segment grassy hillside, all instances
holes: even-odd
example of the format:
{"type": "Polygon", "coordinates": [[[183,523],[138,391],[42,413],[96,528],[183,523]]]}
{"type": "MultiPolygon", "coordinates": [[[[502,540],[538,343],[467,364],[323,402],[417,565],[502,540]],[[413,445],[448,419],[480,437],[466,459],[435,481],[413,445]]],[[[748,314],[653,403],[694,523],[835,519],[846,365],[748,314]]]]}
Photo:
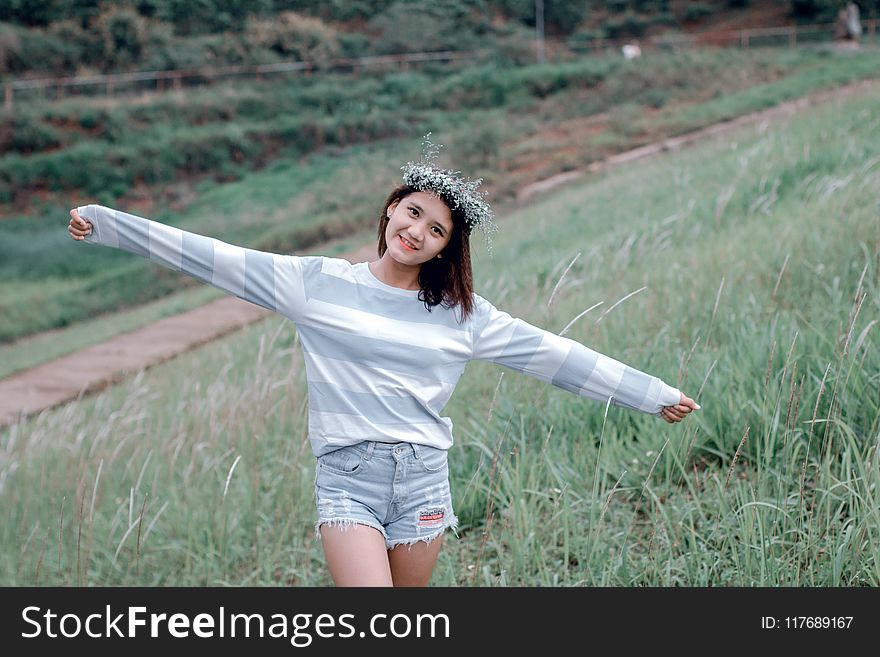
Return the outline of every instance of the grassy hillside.
{"type": "MultiPolygon", "coordinates": [[[[484,362],[471,363],[445,412],[454,420],[456,443],[450,454],[453,495],[461,524],[460,538],[448,540],[435,571],[435,585],[736,585],[877,586],[880,582],[880,483],[877,314],[880,292],[876,191],[880,186],[880,91],[841,101],[780,122],[742,130],[733,137],[573,184],[504,217],[491,260],[477,242],[474,271],[477,291],[512,314],[557,333],[587,308],[600,304],[572,324],[566,335],[680,387],[700,402],[703,409],[678,426],[585,399],[484,362]]],[[[322,585],[330,583],[312,532],[314,459],[308,449],[302,354],[293,325],[276,317],[148,371],[132,381],[0,432],[0,487],[5,503],[0,532],[0,582],[9,585],[322,585]]]]}
{"type": "MultiPolygon", "coordinates": [[[[823,89],[878,74],[880,51],[867,49],[855,56],[839,56],[826,51],[708,51],[660,54],[636,65],[611,57],[499,69],[491,64],[447,74],[423,71],[350,80],[330,77],[263,87],[228,87],[111,106],[77,101],[34,108],[27,121],[56,131],[57,143],[31,153],[0,156],[0,190],[9,200],[0,240],[0,273],[6,282],[0,293],[0,343],[149,302],[180,291],[186,280],[115,251],[77,248],[63,229],[69,206],[90,202],[106,203],[245,246],[279,252],[303,252],[330,237],[371,234],[379,203],[373,190],[389,188],[398,178],[400,164],[419,155],[416,136],[432,130],[445,145],[446,164],[485,180],[491,199],[502,208],[524,184],[601,159],[610,154],[823,89]]],[[[9,128],[24,115],[0,115],[9,128]]]]}
{"type": "MultiPolygon", "coordinates": [[[[538,7],[532,0],[265,0],[201,0],[192,3],[175,0],[136,0],[59,2],[55,0],[0,0],[0,79],[15,77],[51,77],[137,70],[187,69],[196,67],[267,64],[294,60],[309,61],[321,67],[334,58],[430,51],[487,48],[505,59],[533,60],[538,7]]],[[[833,22],[844,0],[592,0],[588,2],[545,2],[542,14],[545,37],[552,51],[578,50],[596,39],[625,39],[783,25],[798,21],[815,23],[833,22]]],[[[863,19],[880,16],[880,0],[859,0],[863,19]]]]}

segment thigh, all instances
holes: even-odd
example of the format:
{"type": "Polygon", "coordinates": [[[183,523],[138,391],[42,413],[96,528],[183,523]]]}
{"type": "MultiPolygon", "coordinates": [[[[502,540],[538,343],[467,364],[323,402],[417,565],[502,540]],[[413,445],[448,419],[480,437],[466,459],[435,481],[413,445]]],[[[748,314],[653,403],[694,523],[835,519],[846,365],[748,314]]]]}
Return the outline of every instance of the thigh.
{"type": "Polygon", "coordinates": [[[326,560],[332,577],[336,586],[344,587],[353,586],[393,586],[389,560],[389,556],[385,546],[385,538],[377,529],[365,525],[357,524],[349,526],[322,525],[319,530],[326,560]]]}
{"type": "Polygon", "coordinates": [[[401,544],[388,551],[388,559],[390,563],[391,576],[395,587],[424,587],[428,585],[442,545],[443,537],[442,534],[429,542],[421,541],[410,544],[401,544]]]}

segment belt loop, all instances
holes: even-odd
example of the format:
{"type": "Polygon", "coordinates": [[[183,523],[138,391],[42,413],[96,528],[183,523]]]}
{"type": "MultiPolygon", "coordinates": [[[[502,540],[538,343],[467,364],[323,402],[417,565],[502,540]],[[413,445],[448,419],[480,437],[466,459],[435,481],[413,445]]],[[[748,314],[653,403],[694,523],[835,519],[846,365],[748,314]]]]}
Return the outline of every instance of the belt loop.
{"type": "Polygon", "coordinates": [[[420,453],[420,447],[415,443],[409,443],[411,446],[416,459],[420,459],[421,458],[420,453]]]}
{"type": "Polygon", "coordinates": [[[370,461],[372,457],[375,448],[376,442],[374,441],[367,441],[367,448],[365,458],[366,461],[370,461]]]}

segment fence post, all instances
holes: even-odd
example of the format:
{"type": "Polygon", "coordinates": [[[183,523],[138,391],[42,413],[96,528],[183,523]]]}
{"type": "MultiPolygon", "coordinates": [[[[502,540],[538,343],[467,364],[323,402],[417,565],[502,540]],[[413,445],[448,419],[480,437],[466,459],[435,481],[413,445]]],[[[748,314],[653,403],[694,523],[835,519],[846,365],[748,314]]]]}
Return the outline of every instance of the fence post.
{"type": "Polygon", "coordinates": [[[790,28],[789,39],[789,47],[793,49],[796,45],[797,35],[797,29],[795,25],[790,28]]]}
{"type": "Polygon", "coordinates": [[[4,104],[7,110],[12,108],[13,92],[11,83],[4,84],[4,104]]]}
{"type": "Polygon", "coordinates": [[[741,33],[741,46],[744,50],[749,48],[749,38],[748,34],[744,29],[741,33]]]}

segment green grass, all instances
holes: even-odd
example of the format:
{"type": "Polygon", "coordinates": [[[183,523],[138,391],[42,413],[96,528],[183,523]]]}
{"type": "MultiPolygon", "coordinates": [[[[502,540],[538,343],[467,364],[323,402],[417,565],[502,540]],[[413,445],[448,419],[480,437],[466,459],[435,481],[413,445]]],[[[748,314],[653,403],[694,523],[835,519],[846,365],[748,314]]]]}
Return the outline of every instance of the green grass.
{"type": "MultiPolygon", "coordinates": [[[[518,211],[504,214],[491,259],[476,240],[474,271],[477,291],[513,315],[557,333],[586,308],[602,303],[572,324],[567,336],[671,383],[699,400],[703,409],[679,424],[600,404],[482,361],[470,364],[445,411],[456,424],[449,468],[461,536],[447,540],[433,577],[434,585],[855,586],[880,584],[880,412],[876,315],[880,248],[876,191],[880,185],[880,95],[875,91],[683,151],[559,188],[518,211]]],[[[324,585],[330,582],[313,529],[314,459],[308,446],[306,392],[300,347],[293,324],[276,316],[156,367],[120,385],[0,432],[0,488],[4,501],[0,535],[0,584],[12,585],[324,585]]]]}
{"type": "MultiPolygon", "coordinates": [[[[200,285],[191,285],[159,299],[96,318],[79,321],[68,327],[40,333],[0,346],[0,377],[5,377],[17,372],[33,367],[76,351],[105,341],[124,333],[139,329],[152,322],[197,308],[223,296],[223,292],[212,287],[200,285]]],[[[373,231],[351,235],[327,244],[322,254],[337,257],[374,239],[373,231]]],[[[28,294],[27,288],[20,283],[15,287],[3,288],[3,294],[28,294]]],[[[77,283],[70,283],[70,294],[76,295],[77,283]]],[[[34,312],[39,312],[41,305],[33,306],[34,312]]],[[[46,285],[43,283],[34,283],[34,287],[46,285]]]]}
{"type": "Polygon", "coordinates": [[[223,296],[223,292],[210,287],[200,286],[174,293],[159,300],[101,318],[79,322],[68,328],[38,334],[0,347],[0,377],[5,377],[17,372],[67,354],[76,349],[80,349],[103,342],[120,334],[138,329],[151,322],[186,311],[223,296]]]}
{"type": "MultiPolygon", "coordinates": [[[[194,232],[209,234],[229,242],[271,251],[296,252],[318,243],[372,229],[372,216],[378,214],[380,203],[367,203],[362,191],[382,183],[377,161],[385,147],[380,147],[367,154],[354,151],[345,158],[322,155],[313,156],[307,165],[299,166],[294,162],[250,175],[232,185],[206,188],[189,206],[184,216],[162,207],[150,216],[194,232]],[[342,190],[336,195],[331,181],[340,177],[349,178],[356,187],[342,190]]],[[[66,326],[98,315],[156,300],[189,284],[145,261],[132,261],[120,253],[84,248],[70,239],[66,231],[67,210],[49,208],[40,217],[6,219],[7,232],[0,237],[0,271],[10,283],[0,297],[4,320],[0,324],[0,341],[9,341],[35,332],[66,326]]]]}

